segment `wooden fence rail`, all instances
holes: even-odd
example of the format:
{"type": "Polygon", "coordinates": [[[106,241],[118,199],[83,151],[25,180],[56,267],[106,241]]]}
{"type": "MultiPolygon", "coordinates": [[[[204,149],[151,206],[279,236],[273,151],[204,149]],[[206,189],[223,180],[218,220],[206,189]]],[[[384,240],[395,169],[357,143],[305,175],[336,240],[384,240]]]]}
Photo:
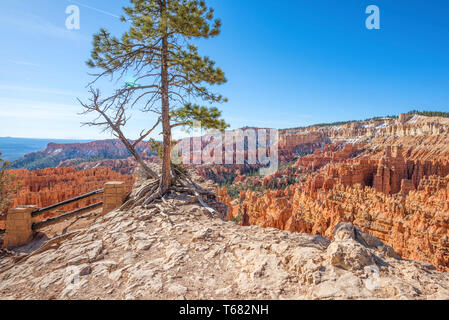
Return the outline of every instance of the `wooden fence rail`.
{"type": "Polygon", "coordinates": [[[96,195],[102,194],[104,191],[104,189],[100,189],[71,199],[66,200],[56,204],[40,209],[35,212],[31,213],[33,217],[36,217],[50,211],[54,210],[58,208],[78,201],[92,197],[96,195]]]}
{"type": "Polygon", "coordinates": [[[38,231],[43,228],[48,226],[53,225],[72,217],[78,215],[88,212],[103,206],[103,202],[99,202],[94,204],[93,204],[80,209],[65,213],[56,217],[48,219],[44,221],[38,222],[33,223],[32,227],[33,231],[37,232],[38,231]]]}
{"type": "Polygon", "coordinates": [[[31,241],[35,233],[43,228],[60,222],[74,216],[89,212],[101,207],[103,208],[102,213],[103,215],[121,206],[127,197],[126,188],[124,182],[109,182],[104,185],[104,188],[83,195],[40,209],[34,206],[22,206],[10,209],[7,213],[0,215],[0,221],[5,221],[6,229],[0,229],[0,234],[5,233],[3,247],[8,248],[16,247],[26,244],[31,241]],[[96,196],[101,194],[103,197],[103,201],[50,218],[44,221],[39,221],[39,217],[44,214],[66,205],[96,196]]]}

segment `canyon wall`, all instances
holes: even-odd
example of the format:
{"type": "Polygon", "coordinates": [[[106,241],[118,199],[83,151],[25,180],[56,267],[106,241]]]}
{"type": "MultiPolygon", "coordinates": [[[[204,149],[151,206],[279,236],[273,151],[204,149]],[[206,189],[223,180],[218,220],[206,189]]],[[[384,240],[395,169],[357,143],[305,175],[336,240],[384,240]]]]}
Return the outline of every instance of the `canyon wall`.
{"type": "Polygon", "coordinates": [[[328,190],[321,189],[317,191],[305,190],[297,186],[290,186],[285,190],[268,190],[262,196],[252,191],[242,191],[239,199],[232,204],[226,192],[226,187],[220,190],[220,200],[230,206],[229,219],[232,220],[241,215],[241,225],[255,225],[266,227],[272,227],[293,232],[319,234],[324,236],[331,237],[331,231],[339,222],[351,222],[390,245],[404,258],[424,261],[433,264],[443,271],[449,271],[449,190],[448,185],[449,177],[443,178],[433,176],[422,180],[417,190],[413,191],[407,196],[400,195],[394,197],[378,192],[370,187],[335,185],[328,190]]]}
{"type": "Polygon", "coordinates": [[[285,130],[280,145],[284,151],[299,157],[293,164],[270,176],[260,178],[240,176],[235,185],[220,188],[218,193],[221,201],[229,206],[228,218],[246,226],[257,225],[296,232],[318,234],[332,238],[331,230],[340,222],[350,222],[392,246],[402,257],[431,263],[442,271],[449,271],[449,119],[404,115],[396,119],[377,119],[373,121],[345,124],[338,126],[317,127],[285,130]],[[241,190],[237,198],[232,199],[229,194],[230,187],[241,190]],[[301,155],[301,151],[309,150],[301,155]]]}

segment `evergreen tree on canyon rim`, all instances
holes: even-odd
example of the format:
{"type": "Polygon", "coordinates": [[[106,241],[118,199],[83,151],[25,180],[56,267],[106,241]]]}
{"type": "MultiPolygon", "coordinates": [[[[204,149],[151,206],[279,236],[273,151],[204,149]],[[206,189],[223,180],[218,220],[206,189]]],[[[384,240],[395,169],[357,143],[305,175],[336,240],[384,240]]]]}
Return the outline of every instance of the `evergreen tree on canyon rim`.
{"type": "Polygon", "coordinates": [[[124,8],[125,15],[120,19],[129,25],[129,29],[119,38],[110,34],[106,29],[101,29],[93,38],[93,48],[88,66],[100,71],[94,74],[94,79],[90,85],[91,98],[89,103],[82,103],[85,114],[94,113],[98,115],[97,119],[84,124],[102,126],[105,130],[109,130],[122,141],[150,177],[160,179],[158,194],[162,196],[172,185],[172,164],[170,159],[172,147],[172,128],[186,126],[190,127],[199,122],[202,128],[224,130],[228,126],[221,118],[221,112],[211,104],[226,102],[227,99],[211,90],[211,86],[225,83],[226,79],[223,71],[210,58],[200,56],[197,47],[192,43],[196,39],[205,39],[217,36],[220,32],[221,24],[220,20],[214,18],[214,11],[204,1],[194,0],[131,0],[131,6],[124,8]],[[163,141],[161,147],[162,171],[160,176],[149,168],[135,149],[137,145],[148,137],[160,124],[162,128],[163,141]],[[132,140],[126,138],[122,129],[129,119],[125,113],[137,105],[146,114],[155,115],[156,119],[152,128],[142,130],[139,138],[132,140]],[[123,80],[128,74],[133,74],[133,80],[126,82],[111,95],[103,99],[100,90],[91,87],[99,79],[109,77],[123,80]],[[204,102],[207,106],[199,106],[197,101],[204,102]]]}

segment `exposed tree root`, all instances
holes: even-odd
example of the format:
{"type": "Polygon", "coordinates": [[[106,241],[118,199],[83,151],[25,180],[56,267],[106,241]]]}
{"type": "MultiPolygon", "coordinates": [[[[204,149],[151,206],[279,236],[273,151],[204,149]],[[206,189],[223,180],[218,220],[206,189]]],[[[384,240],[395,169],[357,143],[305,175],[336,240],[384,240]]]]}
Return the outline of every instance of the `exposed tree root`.
{"type": "Polygon", "coordinates": [[[138,206],[143,204],[145,200],[145,197],[149,194],[153,194],[156,189],[157,189],[159,184],[159,180],[153,180],[148,183],[144,185],[137,191],[135,196],[130,198],[130,199],[123,204],[120,208],[120,210],[123,210],[132,209],[138,206]]]}
{"type": "Polygon", "coordinates": [[[166,194],[164,193],[163,193],[160,187],[159,187],[157,191],[152,194],[148,195],[147,197],[143,199],[143,206],[145,207],[149,205],[156,200],[161,198],[166,194]]]}
{"type": "Polygon", "coordinates": [[[197,185],[189,176],[177,168],[173,168],[172,172],[173,176],[173,185],[167,190],[161,190],[160,179],[152,180],[146,183],[138,190],[134,196],[133,196],[121,206],[120,210],[132,209],[141,206],[145,208],[155,207],[151,204],[159,199],[162,199],[165,194],[170,191],[174,191],[188,193],[196,197],[200,204],[213,215],[217,212],[205,203],[202,196],[217,197],[214,193],[206,190],[197,185]]]}
{"type": "Polygon", "coordinates": [[[215,194],[202,188],[192,181],[189,176],[188,176],[178,169],[174,168],[174,170],[176,174],[179,178],[182,181],[186,182],[188,186],[197,192],[201,194],[215,196],[215,194]]]}
{"type": "Polygon", "coordinates": [[[217,212],[211,207],[205,203],[201,196],[198,192],[195,192],[196,197],[197,199],[200,203],[211,215],[215,215],[217,212]]]}

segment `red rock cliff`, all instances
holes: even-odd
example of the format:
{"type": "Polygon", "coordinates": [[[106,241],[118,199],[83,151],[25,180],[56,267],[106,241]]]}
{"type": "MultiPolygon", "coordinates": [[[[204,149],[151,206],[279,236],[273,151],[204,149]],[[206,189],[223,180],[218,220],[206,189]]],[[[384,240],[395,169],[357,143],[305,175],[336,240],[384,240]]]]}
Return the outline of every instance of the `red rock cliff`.
{"type": "Polygon", "coordinates": [[[390,119],[336,126],[285,130],[280,145],[290,152],[309,149],[308,155],[297,153],[299,159],[292,165],[268,177],[260,177],[262,188],[256,184],[253,177],[249,178],[242,176],[230,187],[242,190],[237,200],[231,200],[225,188],[220,190],[220,197],[230,208],[230,220],[238,217],[241,224],[277,228],[294,232],[302,232],[332,236],[331,229],[340,222],[351,222],[390,245],[404,258],[423,261],[436,265],[440,271],[449,271],[449,119],[414,116],[403,116],[396,120],[390,119]]]}

